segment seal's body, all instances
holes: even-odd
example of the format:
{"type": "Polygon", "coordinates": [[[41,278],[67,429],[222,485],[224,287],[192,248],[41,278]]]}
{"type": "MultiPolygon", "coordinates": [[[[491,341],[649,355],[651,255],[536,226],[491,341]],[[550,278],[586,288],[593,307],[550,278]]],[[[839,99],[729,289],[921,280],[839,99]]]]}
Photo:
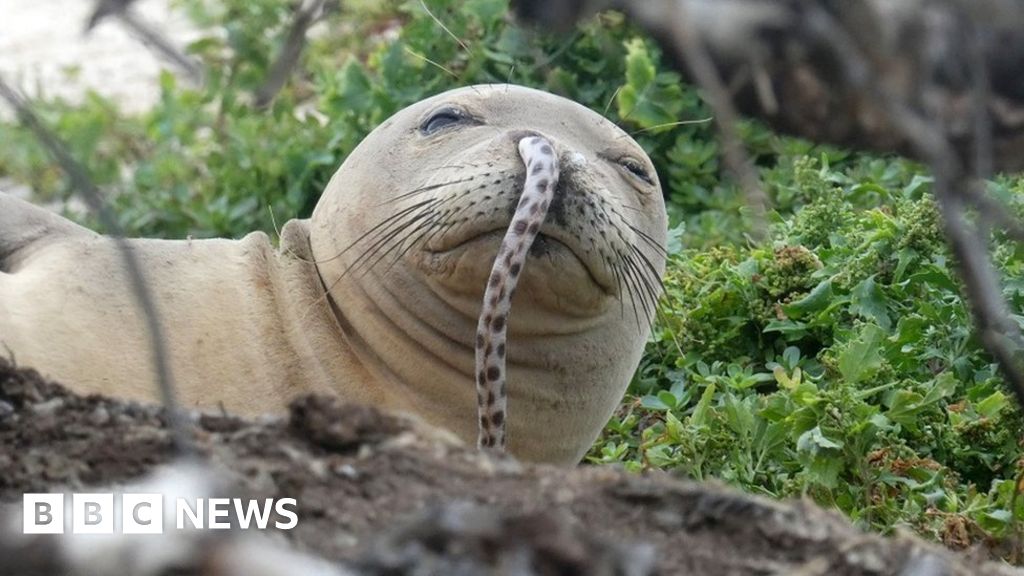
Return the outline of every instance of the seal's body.
{"type": "MultiPolygon", "coordinates": [[[[507,326],[508,447],[514,455],[527,459],[568,463],[579,460],[615,408],[641,356],[658,279],[663,270],[666,221],[660,189],[647,156],[626,134],[597,114],[570,101],[530,89],[501,85],[470,87],[435,96],[403,110],[381,125],[352,152],[332,179],[310,219],[288,222],[277,249],[259,232],[238,240],[131,240],[166,326],[171,365],[183,404],[256,413],[278,410],[298,393],[321,392],[414,414],[473,442],[478,427],[474,353],[481,302],[504,231],[508,229],[527,175],[516,146],[524,137],[540,135],[550,142],[562,168],[551,204],[518,283],[507,326]]],[[[147,333],[114,242],[18,200],[0,194],[0,345],[7,345],[20,365],[29,365],[80,390],[147,399],[158,398],[147,333]]]]}
{"type": "MultiPolygon", "coordinates": [[[[291,221],[282,232],[281,250],[275,250],[265,233],[253,233],[240,240],[128,240],[141,264],[164,322],[169,359],[180,395],[187,406],[222,406],[230,411],[252,414],[284,406],[300,391],[336,393],[353,400],[392,406],[401,399],[387,397],[388,387],[376,386],[343,340],[312,264],[305,221],[291,221]]],[[[157,398],[148,334],[114,241],[72,224],[20,200],[0,194],[0,230],[34,221],[39,239],[5,260],[0,277],[0,338],[20,365],[31,366],[83,392],[109,393],[140,400],[157,398]]]]}

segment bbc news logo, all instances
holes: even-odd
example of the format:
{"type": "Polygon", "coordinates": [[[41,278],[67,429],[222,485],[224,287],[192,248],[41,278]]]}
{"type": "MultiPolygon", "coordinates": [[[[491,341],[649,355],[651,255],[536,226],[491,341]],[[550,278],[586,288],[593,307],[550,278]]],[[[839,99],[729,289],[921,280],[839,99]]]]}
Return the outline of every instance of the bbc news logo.
{"type": "Polygon", "coordinates": [[[66,495],[61,493],[25,493],[23,497],[23,533],[28,534],[63,534],[70,523],[70,533],[78,534],[163,534],[165,529],[227,529],[232,528],[265,530],[270,527],[289,531],[298,525],[297,502],[294,498],[268,499],[212,498],[173,498],[173,506],[165,508],[165,496],[155,493],[125,493],[117,496],[117,503],[113,493],[72,493],[70,510],[65,510],[66,495]],[[174,523],[170,524],[171,517],[164,513],[173,514],[174,523]],[[278,518],[271,522],[276,512],[278,518]]]}

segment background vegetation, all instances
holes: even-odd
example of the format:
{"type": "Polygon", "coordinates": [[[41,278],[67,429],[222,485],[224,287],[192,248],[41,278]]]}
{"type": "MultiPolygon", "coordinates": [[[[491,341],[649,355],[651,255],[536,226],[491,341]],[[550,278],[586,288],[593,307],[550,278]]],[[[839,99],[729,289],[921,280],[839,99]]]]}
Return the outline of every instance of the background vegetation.
{"type": "MultiPolygon", "coordinates": [[[[756,246],[745,237],[744,201],[736,185],[723,173],[705,105],[666,68],[654,46],[614,14],[605,14],[566,36],[543,36],[508,23],[506,0],[431,0],[429,16],[420,2],[349,1],[317,27],[295,78],[266,110],[255,109],[251,102],[287,32],[291,8],[286,0],[178,0],[207,33],[188,49],[206,65],[207,83],[199,90],[180,85],[170,73],[161,78],[161,101],[147,114],[126,117],[115,104],[93,95],[77,106],[51,100],[38,104],[44,116],[112,197],[124,227],[136,235],[176,237],[238,236],[258,228],[273,234],[274,222],[308,215],[335,167],[368,131],[398,109],[433,93],[472,83],[512,81],[553,91],[588,105],[633,133],[655,162],[669,202],[671,255],[664,297],[648,350],[621,408],[587,457],[591,462],[676,470],[699,479],[715,478],[774,498],[806,494],[876,531],[905,526],[957,548],[984,542],[1003,555],[1016,517],[1024,517],[1024,499],[1015,498],[1024,422],[975,336],[929,199],[929,179],[918,166],[901,159],[857,155],[775,135],[754,124],[743,125],[744,136],[772,202],[770,242],[756,246]]],[[[32,186],[43,199],[68,195],[67,185],[29,133],[14,125],[0,123],[0,171],[32,186]]],[[[1024,259],[1011,243],[993,237],[1012,309],[1024,306],[1024,259]]],[[[1024,217],[1024,181],[1006,178],[989,184],[1024,217]]]]}

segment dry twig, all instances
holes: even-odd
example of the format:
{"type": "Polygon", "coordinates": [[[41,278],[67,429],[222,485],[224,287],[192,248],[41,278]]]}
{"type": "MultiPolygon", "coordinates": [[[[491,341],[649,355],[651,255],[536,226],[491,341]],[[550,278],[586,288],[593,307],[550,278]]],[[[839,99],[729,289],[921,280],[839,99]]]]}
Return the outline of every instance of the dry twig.
{"type": "Polygon", "coordinates": [[[178,453],[189,456],[193,453],[191,439],[186,433],[183,417],[177,401],[171,368],[168,361],[162,323],[149,288],[137,258],[124,236],[124,231],[113,212],[104,200],[102,193],[90,178],[86,170],[71,155],[62,141],[44,125],[24,98],[0,78],[0,98],[6,101],[13,109],[22,123],[31,131],[68,177],[73,190],[77,192],[91,212],[110,233],[122,257],[136,299],[143,312],[150,337],[154,362],[162,399],[178,453]]]}

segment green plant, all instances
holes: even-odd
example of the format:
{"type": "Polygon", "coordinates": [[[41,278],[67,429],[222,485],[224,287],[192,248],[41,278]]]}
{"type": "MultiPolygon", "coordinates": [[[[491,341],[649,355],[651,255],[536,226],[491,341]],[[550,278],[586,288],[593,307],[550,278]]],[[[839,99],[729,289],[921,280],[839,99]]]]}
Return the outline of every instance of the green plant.
{"type": "MultiPolygon", "coordinates": [[[[957,547],[1009,536],[1014,478],[1023,464],[1020,448],[1024,424],[993,364],[970,329],[969,317],[927,192],[928,180],[908,166],[877,172],[874,160],[852,158],[838,166],[805,158],[764,171],[768,186],[809,188],[815,193],[792,216],[777,212],[770,246],[727,246],[714,249],[683,249],[672,256],[666,281],[666,292],[651,343],[627,399],[591,452],[590,462],[623,463],[630,469],[678,468],[697,478],[718,477],[748,490],[779,497],[807,494],[842,511],[866,527],[886,532],[901,524],[957,547]]],[[[1007,280],[1006,297],[1017,306],[1021,303],[1022,260],[1007,243],[995,250],[1007,280]]],[[[1021,196],[1008,196],[1020,210],[1021,196]]]]}

